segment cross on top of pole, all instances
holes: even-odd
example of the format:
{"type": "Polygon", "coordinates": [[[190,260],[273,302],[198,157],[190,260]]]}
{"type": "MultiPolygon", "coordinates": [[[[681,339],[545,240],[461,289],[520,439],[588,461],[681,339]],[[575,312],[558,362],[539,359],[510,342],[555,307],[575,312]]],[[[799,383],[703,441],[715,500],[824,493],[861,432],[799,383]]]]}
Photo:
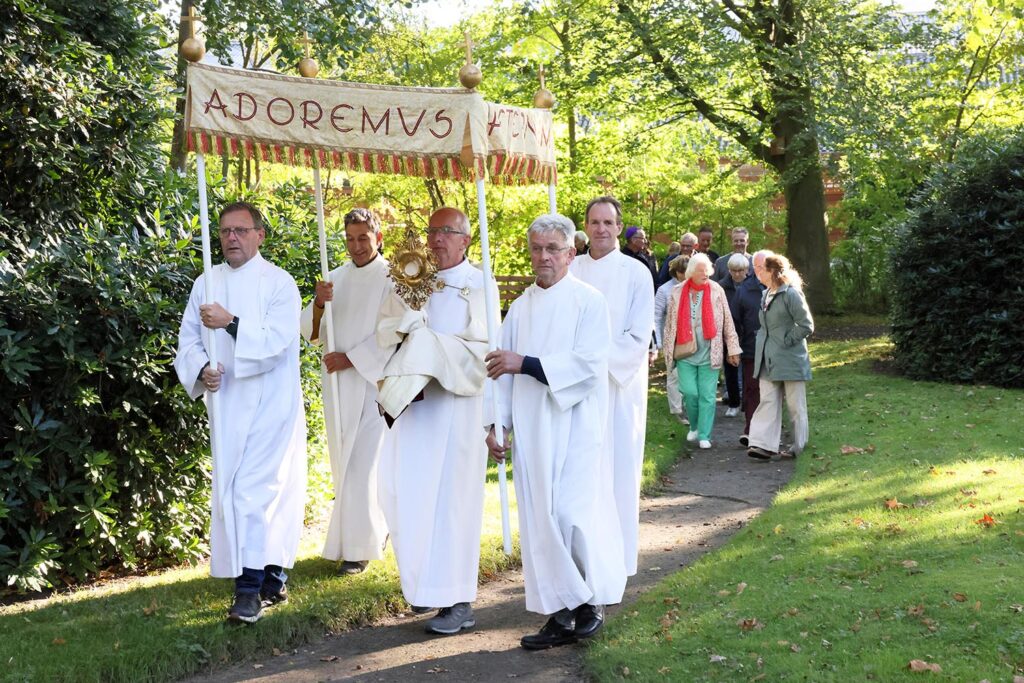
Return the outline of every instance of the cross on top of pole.
{"type": "Polygon", "coordinates": [[[464,43],[466,54],[466,64],[472,64],[472,51],[474,44],[471,39],[470,32],[466,31],[464,34],[464,43]]]}
{"type": "Polygon", "coordinates": [[[470,37],[470,33],[467,30],[464,34],[464,42],[466,53],[466,61],[459,73],[459,80],[465,88],[472,90],[482,81],[482,74],[480,70],[472,61],[472,50],[474,45],[470,37]]]}
{"type": "Polygon", "coordinates": [[[304,46],[305,50],[305,57],[310,58],[310,46],[314,43],[309,37],[308,31],[304,31],[303,37],[298,42],[304,46]]]}

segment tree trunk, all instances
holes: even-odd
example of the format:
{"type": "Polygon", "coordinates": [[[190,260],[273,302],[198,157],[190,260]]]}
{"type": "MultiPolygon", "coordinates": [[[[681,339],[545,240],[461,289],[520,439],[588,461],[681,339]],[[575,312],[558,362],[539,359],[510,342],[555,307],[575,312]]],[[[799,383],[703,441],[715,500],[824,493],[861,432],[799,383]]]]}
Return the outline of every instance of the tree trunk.
{"type": "MultiPolygon", "coordinates": [[[[825,216],[824,186],[818,144],[814,135],[794,116],[781,116],[776,130],[784,137],[786,148],[782,162],[779,167],[787,206],[787,254],[796,269],[804,279],[806,296],[813,311],[817,313],[829,312],[833,305],[833,297],[830,270],[828,237],[825,216]]],[[[810,102],[800,105],[800,119],[808,115],[810,102]]]]}
{"type": "MultiPolygon", "coordinates": [[[[182,94],[176,98],[176,113],[173,130],[170,155],[170,163],[172,168],[179,173],[184,173],[186,169],[187,159],[186,137],[184,125],[185,107],[186,103],[184,95],[185,91],[185,70],[188,62],[178,54],[175,78],[176,86],[181,89],[182,94]]],[[[178,46],[190,36],[189,27],[189,22],[179,19],[178,46]]],[[[180,16],[187,16],[193,0],[182,0],[180,16]]]]}

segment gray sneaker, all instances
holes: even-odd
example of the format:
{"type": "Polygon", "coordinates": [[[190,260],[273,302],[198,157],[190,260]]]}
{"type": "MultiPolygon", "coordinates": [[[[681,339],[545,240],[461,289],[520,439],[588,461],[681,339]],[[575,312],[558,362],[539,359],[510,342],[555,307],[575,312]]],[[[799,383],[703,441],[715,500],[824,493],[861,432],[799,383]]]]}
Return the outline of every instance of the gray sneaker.
{"type": "Polygon", "coordinates": [[[462,630],[471,628],[475,625],[471,605],[467,602],[462,602],[449,607],[440,609],[437,615],[426,621],[425,632],[444,635],[452,635],[458,633],[462,630]]]}

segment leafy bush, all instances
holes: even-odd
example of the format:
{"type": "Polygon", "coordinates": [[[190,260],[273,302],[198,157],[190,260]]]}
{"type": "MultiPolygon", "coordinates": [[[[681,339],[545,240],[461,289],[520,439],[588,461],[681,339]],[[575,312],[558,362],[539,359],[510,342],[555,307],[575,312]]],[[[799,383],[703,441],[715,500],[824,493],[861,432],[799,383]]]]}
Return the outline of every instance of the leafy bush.
{"type": "Polygon", "coordinates": [[[1024,130],[1002,139],[979,140],[962,152],[958,161],[931,177],[917,198],[911,217],[896,237],[893,255],[893,336],[898,366],[911,377],[941,381],[983,383],[1007,386],[1024,386],[1024,352],[1020,341],[1024,338],[1024,286],[1017,269],[1024,260],[1024,130]]]}

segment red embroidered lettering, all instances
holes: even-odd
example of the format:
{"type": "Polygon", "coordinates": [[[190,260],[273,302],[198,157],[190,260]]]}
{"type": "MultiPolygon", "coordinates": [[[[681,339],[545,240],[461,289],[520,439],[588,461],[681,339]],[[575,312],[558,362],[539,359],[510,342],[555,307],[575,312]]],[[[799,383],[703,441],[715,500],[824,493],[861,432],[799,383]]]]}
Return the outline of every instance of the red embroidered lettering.
{"type": "Polygon", "coordinates": [[[400,107],[396,107],[402,127],[407,136],[411,137],[415,135],[425,115],[425,109],[422,110],[411,131],[409,130],[403,113],[400,107]]]}
{"type": "Polygon", "coordinates": [[[223,104],[216,89],[214,89],[209,100],[205,103],[204,114],[209,113],[211,109],[219,109],[226,117],[228,114],[227,109],[227,105],[223,104]]]}
{"type": "Polygon", "coordinates": [[[287,125],[294,119],[295,111],[294,107],[288,99],[281,97],[276,97],[269,102],[267,106],[267,115],[270,121],[276,125],[282,126],[287,125]],[[278,102],[283,102],[287,104],[289,111],[288,119],[284,121],[279,121],[274,118],[273,113],[274,104],[278,102]]]}
{"type": "Polygon", "coordinates": [[[307,100],[301,103],[302,111],[302,118],[303,128],[309,127],[315,130],[319,130],[315,124],[320,121],[323,115],[323,110],[317,101],[307,100]],[[310,119],[310,112],[311,106],[316,108],[316,118],[310,119]]]}
{"type": "Polygon", "coordinates": [[[368,111],[367,111],[365,107],[362,110],[362,128],[361,132],[365,133],[368,123],[374,134],[377,133],[380,127],[384,126],[384,135],[389,135],[390,117],[390,109],[386,109],[375,125],[368,111]]]}
{"type": "Polygon", "coordinates": [[[237,108],[237,113],[234,115],[237,120],[242,121],[247,121],[252,119],[256,114],[258,110],[255,98],[250,94],[242,92],[235,94],[234,97],[238,99],[237,108]],[[243,115],[243,98],[247,98],[251,107],[251,112],[247,115],[243,115]]]}
{"type": "Polygon", "coordinates": [[[451,118],[443,115],[446,110],[441,109],[435,115],[435,122],[438,123],[445,122],[447,125],[447,130],[442,134],[437,133],[433,129],[429,129],[431,134],[438,139],[442,139],[448,136],[453,131],[453,122],[451,118]]]}
{"type": "Polygon", "coordinates": [[[346,126],[339,126],[337,121],[344,121],[346,116],[337,114],[339,109],[345,109],[352,110],[353,106],[346,104],[339,104],[332,109],[331,114],[331,123],[334,128],[340,132],[344,133],[351,132],[354,128],[346,126]]]}

